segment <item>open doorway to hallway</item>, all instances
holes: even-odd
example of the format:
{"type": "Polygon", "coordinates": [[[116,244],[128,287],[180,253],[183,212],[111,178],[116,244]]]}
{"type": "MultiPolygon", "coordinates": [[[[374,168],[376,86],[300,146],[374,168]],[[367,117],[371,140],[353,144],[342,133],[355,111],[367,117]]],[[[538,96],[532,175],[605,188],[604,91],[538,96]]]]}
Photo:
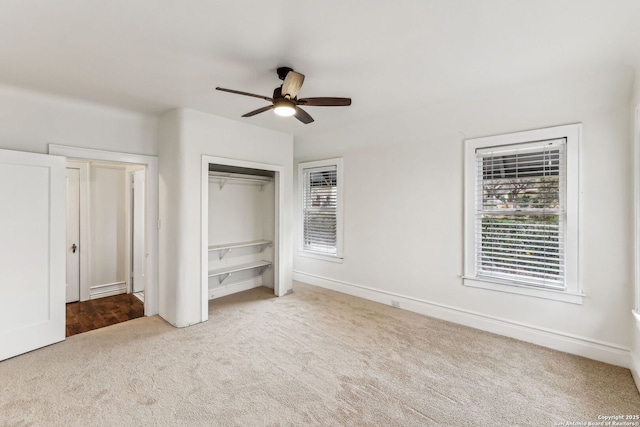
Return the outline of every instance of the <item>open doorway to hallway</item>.
{"type": "MultiPolygon", "coordinates": [[[[158,315],[159,309],[158,260],[159,260],[158,241],[160,221],[158,215],[158,198],[159,186],[158,163],[157,157],[130,153],[116,152],[68,146],[49,144],[49,154],[64,157],[69,161],[77,161],[84,162],[84,169],[88,177],[88,169],[87,162],[102,162],[120,165],[125,164],[130,165],[141,166],[146,170],[144,202],[145,234],[144,271],[145,275],[144,286],[144,316],[158,315]]],[[[88,256],[80,257],[81,268],[80,273],[80,280],[88,284],[89,276],[88,256]]],[[[80,238],[81,245],[90,247],[88,224],[84,223],[80,228],[81,233],[80,238]]],[[[80,191],[89,191],[88,178],[81,181],[86,185],[80,187],[80,191]]],[[[86,286],[81,288],[81,299],[88,300],[92,299],[82,295],[82,288],[88,293],[86,286]]],[[[81,209],[89,209],[86,202],[81,209]]],[[[72,248],[72,244],[67,246],[72,248]]]]}
{"type": "Polygon", "coordinates": [[[146,275],[146,210],[145,201],[147,169],[145,165],[89,160],[67,160],[67,201],[66,290],[67,336],[129,320],[144,315],[144,299],[146,275]]]}

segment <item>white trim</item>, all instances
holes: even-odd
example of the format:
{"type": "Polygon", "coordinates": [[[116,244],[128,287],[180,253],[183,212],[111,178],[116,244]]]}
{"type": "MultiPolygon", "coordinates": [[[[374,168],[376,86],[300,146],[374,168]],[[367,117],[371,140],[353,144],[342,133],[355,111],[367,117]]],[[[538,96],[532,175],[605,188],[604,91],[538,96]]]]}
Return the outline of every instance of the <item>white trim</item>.
{"type": "Polygon", "coordinates": [[[324,254],[319,252],[308,251],[300,249],[298,252],[298,256],[305,257],[320,260],[328,261],[336,263],[343,263],[343,258],[328,254],[324,254]]]}
{"type": "MultiPolygon", "coordinates": [[[[634,310],[631,311],[634,318],[635,329],[632,333],[632,340],[634,347],[631,353],[631,372],[637,388],[640,393],[640,106],[635,107],[633,134],[634,158],[634,261],[634,310]]],[[[636,85],[640,84],[637,80],[636,85]]]]}
{"type": "Polygon", "coordinates": [[[584,294],[552,289],[538,288],[511,283],[507,284],[500,283],[495,279],[491,279],[469,278],[463,277],[463,285],[465,286],[498,291],[515,294],[530,296],[539,298],[559,301],[582,305],[584,294]]]}
{"type": "Polygon", "coordinates": [[[132,282],[131,277],[132,265],[131,261],[132,249],[131,242],[132,238],[131,229],[131,225],[133,220],[132,213],[131,193],[132,191],[131,175],[129,170],[129,166],[125,166],[124,171],[124,178],[125,208],[125,254],[125,269],[126,293],[132,293],[132,282]]]}
{"type": "Polygon", "coordinates": [[[150,316],[158,314],[159,310],[159,287],[158,283],[159,265],[159,234],[158,230],[159,206],[158,200],[159,190],[158,157],[135,154],[59,145],[49,143],[49,153],[73,159],[80,159],[146,165],[147,169],[146,192],[146,215],[147,265],[147,277],[145,291],[144,314],[150,316]]]}
{"type": "Polygon", "coordinates": [[[79,219],[80,233],[79,249],[80,257],[80,301],[85,301],[90,299],[90,289],[89,285],[90,269],[90,265],[89,261],[90,253],[89,222],[90,224],[89,209],[89,195],[90,191],[89,170],[90,165],[89,161],[81,160],[74,160],[66,159],[66,168],[72,168],[79,169],[80,173],[79,180],[79,195],[80,215],[79,219]]]}
{"type": "Polygon", "coordinates": [[[474,287],[537,297],[572,303],[581,304],[583,295],[579,276],[580,204],[580,148],[582,136],[582,125],[578,123],[500,135],[469,139],[465,140],[464,167],[464,263],[463,284],[474,287]],[[475,209],[476,173],[476,150],[485,147],[494,147],[540,141],[555,140],[566,137],[566,189],[564,193],[566,198],[565,261],[565,292],[550,292],[546,289],[537,288],[533,286],[529,287],[530,291],[523,291],[523,286],[515,286],[505,281],[496,281],[492,286],[486,280],[478,280],[475,270],[475,243],[476,213],[475,209]]]}
{"type": "Polygon", "coordinates": [[[463,309],[383,291],[364,286],[297,271],[294,271],[294,280],[358,297],[387,305],[399,307],[406,310],[478,329],[528,342],[553,349],[623,367],[629,368],[631,364],[630,349],[619,345],[566,333],[559,331],[538,327],[463,309]]]}
{"type": "Polygon", "coordinates": [[[275,227],[273,247],[274,259],[272,265],[274,272],[274,294],[279,297],[291,292],[284,280],[285,271],[282,265],[285,258],[284,215],[285,210],[284,199],[285,191],[284,166],[206,155],[202,155],[201,160],[201,322],[208,321],[209,282],[208,277],[208,256],[209,252],[208,229],[209,163],[271,171],[275,172],[274,186],[275,208],[275,227]]]}
{"type": "MultiPolygon", "coordinates": [[[[640,106],[636,106],[635,111],[634,140],[634,229],[634,234],[635,238],[634,247],[635,251],[634,262],[635,266],[634,283],[634,306],[636,313],[640,311],[640,106]]],[[[640,85],[640,82],[635,83],[640,85]]]]}
{"type": "Polygon", "coordinates": [[[126,293],[127,291],[127,285],[126,281],[122,281],[118,282],[104,284],[96,285],[90,287],[90,299],[95,299],[110,296],[126,293]]]}
{"type": "Polygon", "coordinates": [[[344,254],[343,232],[344,216],[344,165],[343,158],[325,159],[298,163],[298,190],[299,194],[298,205],[299,212],[297,220],[299,233],[298,250],[299,255],[322,260],[342,263],[344,254]],[[304,236],[303,209],[302,204],[304,200],[304,180],[303,176],[304,170],[328,166],[336,166],[337,189],[336,224],[336,255],[314,251],[304,248],[304,236]]]}

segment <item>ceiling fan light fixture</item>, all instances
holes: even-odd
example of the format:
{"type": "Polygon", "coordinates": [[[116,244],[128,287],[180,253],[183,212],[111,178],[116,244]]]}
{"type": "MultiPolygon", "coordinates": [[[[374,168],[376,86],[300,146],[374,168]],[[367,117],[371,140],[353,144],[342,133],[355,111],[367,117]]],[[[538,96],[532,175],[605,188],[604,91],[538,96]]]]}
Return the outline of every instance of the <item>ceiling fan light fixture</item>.
{"type": "Polygon", "coordinates": [[[286,99],[282,99],[274,102],[274,111],[277,115],[285,117],[293,116],[296,112],[295,104],[293,102],[286,99]]]}

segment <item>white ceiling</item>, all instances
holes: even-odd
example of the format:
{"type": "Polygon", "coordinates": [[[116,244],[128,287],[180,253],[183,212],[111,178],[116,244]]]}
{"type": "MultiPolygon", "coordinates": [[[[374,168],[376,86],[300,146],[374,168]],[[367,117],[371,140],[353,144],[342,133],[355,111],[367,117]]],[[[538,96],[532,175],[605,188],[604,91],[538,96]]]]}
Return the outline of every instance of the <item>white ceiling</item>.
{"type": "Polygon", "coordinates": [[[235,1],[207,0],[0,0],[0,83],[17,86],[143,112],[155,113],[181,106],[294,134],[317,131],[403,109],[416,108],[445,98],[578,67],[606,64],[640,65],[640,0],[407,0],[381,1],[338,0],[239,0],[235,1]],[[219,86],[270,96],[279,83],[274,69],[287,65],[307,76],[300,97],[323,96],[352,97],[352,107],[307,107],[316,122],[306,126],[292,118],[280,118],[269,112],[248,119],[239,116],[267,104],[262,100],[214,91],[219,86]]]}

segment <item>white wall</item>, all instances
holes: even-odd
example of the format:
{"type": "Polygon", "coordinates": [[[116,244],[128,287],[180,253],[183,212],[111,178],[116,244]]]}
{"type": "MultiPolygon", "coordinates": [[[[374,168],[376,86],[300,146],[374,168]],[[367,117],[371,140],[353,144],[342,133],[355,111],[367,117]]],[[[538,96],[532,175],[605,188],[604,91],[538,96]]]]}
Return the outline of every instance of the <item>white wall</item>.
{"type": "Polygon", "coordinates": [[[344,263],[337,264],[294,255],[295,278],[389,303],[396,295],[405,296],[401,304],[425,313],[576,352],[595,350],[590,356],[621,364],[628,360],[631,333],[629,315],[631,309],[633,269],[632,208],[628,202],[632,196],[632,154],[629,142],[629,104],[634,72],[625,66],[574,70],[507,87],[500,87],[451,100],[417,108],[419,101],[408,98],[405,111],[321,134],[295,137],[295,162],[335,157],[344,157],[345,209],[344,263]],[[463,139],[572,123],[583,122],[581,224],[581,283],[586,295],[583,306],[462,286],[463,242],[463,139]]]}
{"type": "MultiPolygon", "coordinates": [[[[293,155],[293,140],[292,136],[191,110],[174,110],[163,115],[160,120],[159,137],[161,217],[162,226],[160,232],[161,273],[160,278],[160,315],[175,326],[187,326],[202,321],[201,304],[201,239],[206,238],[201,231],[201,156],[206,155],[278,165],[285,167],[284,177],[285,187],[284,202],[287,207],[292,206],[293,155]]],[[[291,286],[292,253],[288,244],[282,260],[285,276],[285,290],[291,286]]],[[[285,226],[285,238],[283,244],[291,241],[293,230],[291,225],[292,213],[290,208],[283,212],[285,226]]]]}
{"type": "Polygon", "coordinates": [[[157,116],[143,114],[120,110],[71,99],[29,91],[9,86],[0,86],[0,148],[41,153],[48,153],[47,147],[49,143],[138,154],[157,155],[157,116]]]}
{"type": "Polygon", "coordinates": [[[126,258],[127,248],[127,222],[125,193],[126,177],[125,167],[100,165],[92,164],[90,168],[90,189],[89,196],[90,222],[89,226],[90,244],[89,275],[89,283],[92,298],[106,296],[103,292],[108,292],[109,295],[126,292],[127,262],[126,258]]]}
{"type": "MultiPolygon", "coordinates": [[[[39,153],[49,153],[48,145],[53,144],[109,151],[150,155],[157,155],[157,134],[158,116],[122,110],[78,100],[47,94],[10,86],[0,85],[0,148],[39,153]]],[[[100,272],[96,278],[89,278],[88,286],[109,279],[100,272]]]]}
{"type": "MultiPolygon", "coordinates": [[[[211,181],[209,188],[209,244],[220,244],[264,239],[264,223],[262,219],[262,214],[265,210],[263,197],[264,191],[260,192],[259,185],[236,181],[228,181],[221,190],[218,181],[211,181]]],[[[271,183],[267,192],[273,195],[273,187],[271,183]]]]}

